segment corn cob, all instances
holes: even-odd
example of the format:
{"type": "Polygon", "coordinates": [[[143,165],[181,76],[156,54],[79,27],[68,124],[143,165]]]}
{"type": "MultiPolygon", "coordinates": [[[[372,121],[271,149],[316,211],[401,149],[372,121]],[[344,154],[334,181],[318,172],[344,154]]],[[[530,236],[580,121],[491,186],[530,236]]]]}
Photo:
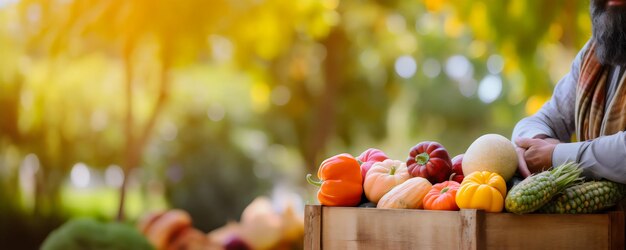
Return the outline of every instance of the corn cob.
{"type": "Polygon", "coordinates": [[[551,200],[551,198],[576,181],[581,180],[580,175],[582,171],[576,163],[567,163],[562,165],[529,177],[525,179],[511,189],[505,199],[505,206],[507,211],[519,214],[530,213],[540,208],[551,200]]]}
{"type": "Polygon", "coordinates": [[[566,188],[561,194],[557,196],[551,201],[541,208],[539,211],[543,213],[566,213],[575,214],[596,212],[613,206],[622,199],[623,199],[626,194],[626,185],[616,183],[609,181],[591,181],[566,188]]]}

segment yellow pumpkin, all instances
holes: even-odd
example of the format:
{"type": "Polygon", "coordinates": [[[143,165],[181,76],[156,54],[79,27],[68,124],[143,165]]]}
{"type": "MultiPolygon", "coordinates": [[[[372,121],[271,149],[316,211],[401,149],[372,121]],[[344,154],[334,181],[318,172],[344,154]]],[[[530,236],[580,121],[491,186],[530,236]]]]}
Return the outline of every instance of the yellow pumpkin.
{"type": "Polygon", "coordinates": [[[375,162],[367,173],[364,184],[364,191],[368,200],[373,203],[378,203],[381,198],[394,187],[402,183],[410,178],[406,164],[401,161],[388,159],[381,162],[375,162]]]}
{"type": "Polygon", "coordinates": [[[413,177],[398,185],[393,188],[380,199],[376,207],[379,208],[412,209],[423,208],[423,200],[425,196],[430,190],[432,188],[432,184],[427,179],[420,177],[413,177]]]}
{"type": "Polygon", "coordinates": [[[506,196],[506,184],[503,178],[499,174],[486,171],[476,171],[465,177],[456,195],[456,202],[459,208],[464,209],[477,209],[484,210],[487,212],[501,212],[504,204],[504,199],[506,196]]]}

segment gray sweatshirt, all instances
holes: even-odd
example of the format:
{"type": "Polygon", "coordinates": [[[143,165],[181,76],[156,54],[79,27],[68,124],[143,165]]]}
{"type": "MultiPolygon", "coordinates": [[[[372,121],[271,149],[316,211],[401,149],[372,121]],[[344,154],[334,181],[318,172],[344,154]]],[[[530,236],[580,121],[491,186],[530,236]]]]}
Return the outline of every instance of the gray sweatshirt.
{"type": "MultiPolygon", "coordinates": [[[[562,142],[555,147],[552,157],[554,167],[569,161],[579,162],[584,170],[584,175],[597,179],[602,178],[626,184],[626,133],[622,131],[612,135],[604,136],[591,140],[579,142],[571,142],[572,135],[575,131],[575,111],[576,89],[583,57],[589,45],[589,41],[576,57],[572,65],[570,72],[561,79],[556,86],[550,100],[544,104],[537,113],[518,122],[513,131],[512,138],[513,142],[517,138],[532,138],[538,135],[543,135],[560,140],[562,142]]],[[[611,66],[608,77],[609,81],[607,91],[607,106],[613,97],[623,74],[620,66],[611,66]]]]}

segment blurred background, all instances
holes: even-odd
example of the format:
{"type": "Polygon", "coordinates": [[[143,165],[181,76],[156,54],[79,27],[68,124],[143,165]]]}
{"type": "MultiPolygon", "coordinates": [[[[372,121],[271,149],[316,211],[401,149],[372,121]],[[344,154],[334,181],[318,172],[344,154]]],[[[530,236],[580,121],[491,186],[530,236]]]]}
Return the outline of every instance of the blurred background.
{"type": "Polygon", "coordinates": [[[304,175],[315,172],[323,159],[345,151],[356,156],[369,147],[381,148],[393,159],[405,160],[410,147],[423,140],[434,140],[443,144],[453,156],[464,152],[474,139],[485,133],[499,133],[509,138],[516,121],[537,111],[549,97],[556,82],[569,71],[571,61],[592,34],[587,1],[497,0],[185,0],[0,0],[0,245],[23,249],[36,249],[51,231],[73,216],[87,216],[113,221],[119,214],[121,187],[125,185],[123,215],[128,222],[149,211],[180,208],[190,212],[195,226],[205,233],[239,219],[243,210],[257,196],[269,196],[274,203],[290,203],[301,216],[305,204],[316,203],[316,188],[306,185],[304,175]]]}

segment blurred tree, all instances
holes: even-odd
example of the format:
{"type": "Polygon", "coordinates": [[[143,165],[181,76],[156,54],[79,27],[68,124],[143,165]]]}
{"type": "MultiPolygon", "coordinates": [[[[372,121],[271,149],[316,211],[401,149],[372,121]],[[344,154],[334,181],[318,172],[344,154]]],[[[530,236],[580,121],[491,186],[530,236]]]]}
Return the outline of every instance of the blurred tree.
{"type": "MultiPolygon", "coordinates": [[[[89,1],[55,2],[32,0],[19,2],[28,53],[35,58],[51,59],[51,67],[55,68],[65,60],[75,60],[91,53],[106,52],[123,65],[125,100],[124,130],[125,148],[122,154],[125,177],[134,168],[138,166],[157,120],[167,101],[171,83],[170,72],[173,67],[181,67],[198,60],[207,50],[207,35],[223,31],[236,38],[237,46],[241,48],[254,48],[253,52],[241,50],[240,59],[245,68],[248,59],[257,57],[270,60],[280,54],[283,48],[288,48],[293,25],[307,29],[305,16],[316,15],[315,3],[294,3],[289,6],[279,1],[260,4],[252,2],[247,3],[190,1],[182,3],[173,1],[89,1]],[[149,113],[136,113],[136,89],[143,89],[143,99],[153,95],[153,106],[149,113]],[[278,22],[278,17],[285,18],[284,13],[292,13],[286,22],[278,22]],[[223,19],[219,17],[225,13],[230,14],[234,17],[250,17],[223,19]],[[249,29],[256,20],[261,20],[258,29],[249,29]],[[148,62],[141,60],[143,56],[156,60],[148,62]],[[147,68],[150,73],[144,74],[137,69],[147,68]],[[258,43],[258,37],[266,37],[264,42],[258,43]]],[[[126,177],[121,189],[121,200],[118,219],[123,219],[123,206],[126,183],[126,177]]],[[[43,165],[69,166],[71,162],[56,163],[43,158],[43,165]]],[[[120,145],[111,144],[104,152],[119,152],[120,145]]],[[[66,134],[61,133],[60,140],[68,139],[66,134]]],[[[52,194],[56,193],[55,188],[47,189],[52,194]]],[[[59,144],[53,144],[52,150],[58,149],[59,144]]],[[[58,186],[59,179],[50,186],[58,186]]],[[[62,157],[70,161],[74,157],[62,157]]],[[[43,128],[42,133],[49,131],[43,128]]],[[[46,137],[40,134],[36,137],[46,137]]],[[[47,151],[43,149],[34,152],[47,151]]]]}
{"type": "MultiPolygon", "coordinates": [[[[124,66],[125,98],[125,118],[124,137],[126,138],[123,168],[126,177],[138,165],[142,158],[143,152],[155,126],[157,120],[166,102],[170,86],[170,68],[191,62],[205,43],[205,34],[210,32],[217,19],[214,15],[202,15],[203,6],[191,4],[180,4],[174,1],[77,1],[55,4],[48,1],[21,1],[24,16],[32,15],[31,11],[38,10],[40,16],[32,22],[26,24],[33,34],[29,37],[35,46],[32,50],[41,50],[53,57],[59,54],[83,54],[90,51],[110,51],[121,59],[124,66]],[[154,97],[153,109],[142,124],[134,112],[135,100],[134,85],[144,82],[150,83],[153,80],[156,84],[147,84],[148,93],[153,92],[154,97]],[[146,45],[155,47],[151,54],[156,59],[157,65],[147,65],[157,68],[155,74],[135,78],[138,66],[135,57],[138,49],[146,45]]],[[[124,200],[128,177],[123,180],[118,217],[119,221],[124,218],[124,200]]],[[[217,1],[210,3],[214,10],[223,12],[224,2],[217,1]]]]}

